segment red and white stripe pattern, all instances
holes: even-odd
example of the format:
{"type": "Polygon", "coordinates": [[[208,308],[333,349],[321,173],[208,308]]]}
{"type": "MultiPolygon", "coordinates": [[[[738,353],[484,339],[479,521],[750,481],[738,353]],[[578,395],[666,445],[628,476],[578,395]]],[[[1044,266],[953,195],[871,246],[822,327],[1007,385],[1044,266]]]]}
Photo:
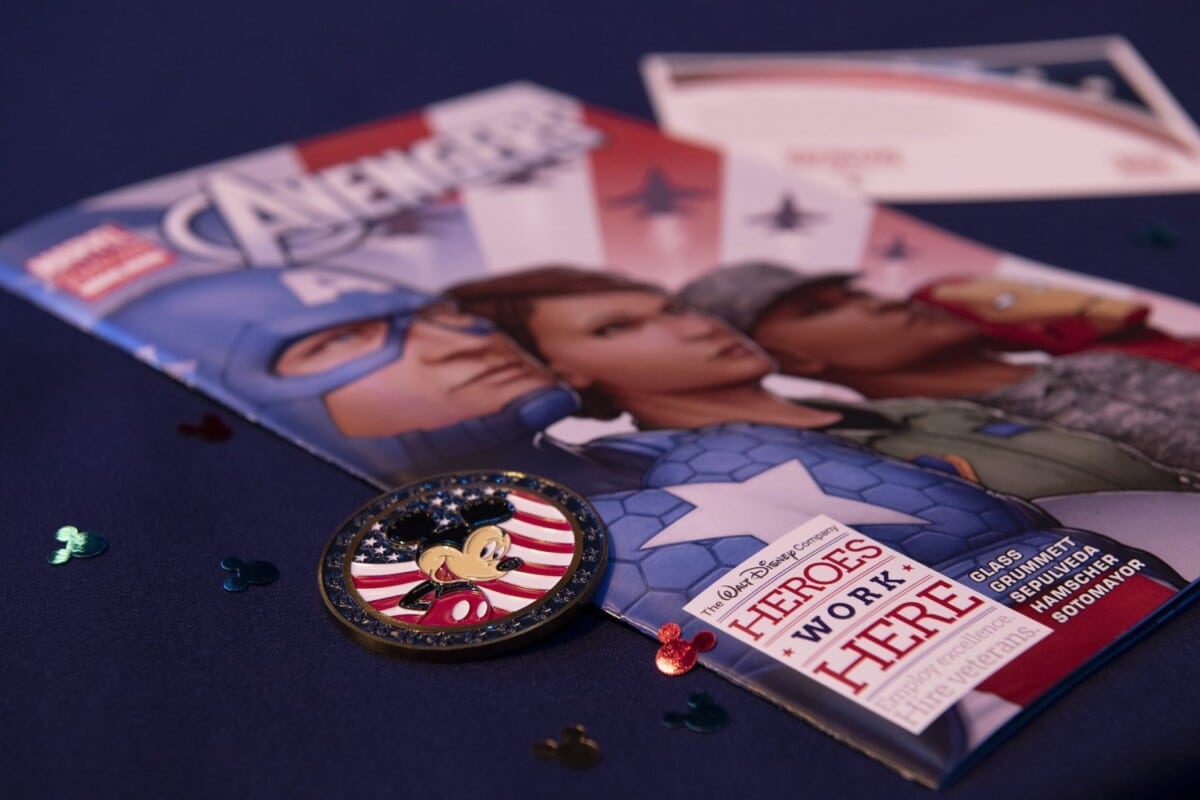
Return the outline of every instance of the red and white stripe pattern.
{"type": "MultiPolygon", "coordinates": [[[[510,535],[512,544],[508,555],[522,558],[523,566],[507,573],[500,579],[478,584],[498,613],[509,614],[518,612],[541,598],[561,582],[566,575],[576,553],[576,537],[571,523],[557,507],[531,494],[513,491],[505,498],[517,509],[514,517],[499,526],[510,535]]],[[[382,614],[406,621],[415,621],[423,613],[400,608],[398,602],[409,590],[428,577],[418,569],[415,561],[381,562],[352,562],[350,571],[354,589],[363,601],[382,614]]]]}
{"type": "MultiPolygon", "coordinates": [[[[865,198],[780,169],[709,148],[663,137],[656,128],[642,121],[586,106],[571,97],[527,84],[513,84],[430,106],[421,114],[386,121],[300,144],[298,150],[308,170],[373,154],[387,147],[403,149],[424,137],[467,129],[491,117],[549,105],[604,135],[603,145],[555,165],[542,178],[523,185],[478,185],[461,187],[452,195],[470,220],[470,236],[487,272],[501,274],[553,263],[605,269],[674,289],[717,265],[757,258],[779,259],[802,270],[850,269],[860,261],[874,206],[865,198]],[[640,191],[652,170],[672,185],[698,190],[674,213],[642,214],[637,206],[613,201],[640,191]],[[802,209],[822,214],[820,224],[787,235],[752,220],[775,207],[784,196],[790,196],[802,209]]],[[[435,291],[445,287],[438,275],[456,282],[463,276],[430,267],[428,280],[408,272],[399,278],[435,291]]]]}

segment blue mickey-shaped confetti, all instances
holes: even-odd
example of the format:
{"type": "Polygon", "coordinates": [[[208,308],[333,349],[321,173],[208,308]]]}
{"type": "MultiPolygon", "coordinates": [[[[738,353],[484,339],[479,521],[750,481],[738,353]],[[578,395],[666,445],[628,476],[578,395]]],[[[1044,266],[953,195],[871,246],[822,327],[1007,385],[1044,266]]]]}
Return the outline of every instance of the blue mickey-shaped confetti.
{"type": "Polygon", "coordinates": [[[226,577],[222,585],[226,591],[235,592],[243,592],[251,585],[265,586],[275,582],[280,576],[279,570],[274,564],[264,561],[245,562],[235,557],[227,557],[221,563],[221,569],[234,573],[226,577]]]}
{"type": "Polygon", "coordinates": [[[689,708],[688,712],[667,712],[663,717],[663,724],[674,729],[683,726],[692,731],[702,733],[716,732],[724,728],[728,723],[729,719],[728,713],[721,707],[715,704],[711,696],[706,692],[690,693],[688,704],[689,708]]]}
{"type": "Polygon", "coordinates": [[[89,558],[97,556],[104,552],[108,547],[108,540],[102,534],[80,531],[74,526],[67,525],[59,528],[55,535],[56,539],[64,545],[48,556],[48,561],[52,564],[64,564],[72,558],[89,558]]]}

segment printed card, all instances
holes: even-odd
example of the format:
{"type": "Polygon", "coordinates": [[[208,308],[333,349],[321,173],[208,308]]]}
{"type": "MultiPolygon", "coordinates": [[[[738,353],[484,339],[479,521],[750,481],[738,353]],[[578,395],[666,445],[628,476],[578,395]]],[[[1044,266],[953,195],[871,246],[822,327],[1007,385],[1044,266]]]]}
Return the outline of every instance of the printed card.
{"type": "Polygon", "coordinates": [[[1129,42],[1118,36],[1047,42],[888,52],[787,54],[663,54],[646,57],[642,71],[660,123],[671,134],[765,158],[804,175],[860,190],[881,201],[916,202],[1195,191],[1200,184],[1200,134],[1188,115],[1129,42]]]}
{"type": "Polygon", "coordinates": [[[1051,633],[1051,629],[828,517],[818,516],[742,562],[685,606],[686,611],[916,734],[974,688],[1051,633]]]}

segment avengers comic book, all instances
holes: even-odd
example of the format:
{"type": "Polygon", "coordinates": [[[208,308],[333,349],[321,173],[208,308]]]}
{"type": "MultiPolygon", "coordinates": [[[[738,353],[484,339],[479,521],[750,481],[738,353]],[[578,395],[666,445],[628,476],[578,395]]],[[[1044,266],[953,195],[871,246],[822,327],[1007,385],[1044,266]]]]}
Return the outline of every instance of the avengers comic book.
{"type": "MultiPolygon", "coordinates": [[[[610,531],[609,570],[595,602],[651,637],[667,622],[717,634],[717,646],[699,656],[703,665],[929,785],[945,783],[1050,698],[1188,600],[1200,574],[1200,549],[1189,534],[1200,505],[1200,308],[1174,298],[1049,267],[962,239],[839,188],[660,134],[651,126],[530,84],[511,84],[345,131],[233,158],[104,194],[27,225],[0,240],[0,280],[6,288],[382,488],[461,468],[513,470],[545,476],[585,494],[610,531]]],[[[530,568],[481,587],[494,611],[515,614],[562,575],[550,518],[539,528],[513,523],[512,538],[530,568]]],[[[421,616],[398,601],[424,575],[384,543],[347,569],[348,583],[381,620],[421,616]]]]}

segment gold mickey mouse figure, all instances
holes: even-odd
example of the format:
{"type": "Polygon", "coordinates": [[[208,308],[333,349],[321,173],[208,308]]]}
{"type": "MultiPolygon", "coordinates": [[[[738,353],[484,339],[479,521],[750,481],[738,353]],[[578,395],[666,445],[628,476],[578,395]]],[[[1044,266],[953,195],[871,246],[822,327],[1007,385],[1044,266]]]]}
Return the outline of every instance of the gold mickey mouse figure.
{"type": "Polygon", "coordinates": [[[533,747],[534,753],[537,757],[546,759],[555,758],[567,766],[576,769],[593,768],[600,760],[601,752],[596,741],[587,737],[584,726],[579,724],[563,729],[561,744],[550,738],[537,743],[533,747]]]}
{"type": "Polygon", "coordinates": [[[401,608],[424,612],[417,624],[443,627],[480,624],[497,616],[487,597],[477,584],[498,579],[508,572],[523,566],[523,559],[507,556],[512,545],[511,538],[498,524],[512,518],[516,510],[507,500],[497,496],[466,503],[459,513],[460,520],[445,515],[438,519],[424,509],[410,511],[388,525],[387,536],[398,547],[416,551],[416,565],[427,578],[409,591],[398,601],[401,608]]]}

